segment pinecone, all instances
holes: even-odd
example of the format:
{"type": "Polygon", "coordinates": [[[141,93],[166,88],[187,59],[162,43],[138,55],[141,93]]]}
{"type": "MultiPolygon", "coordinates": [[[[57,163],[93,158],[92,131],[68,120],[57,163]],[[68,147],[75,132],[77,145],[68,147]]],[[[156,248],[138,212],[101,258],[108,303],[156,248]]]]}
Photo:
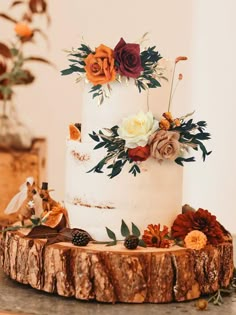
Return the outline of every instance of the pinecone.
{"type": "Polygon", "coordinates": [[[90,238],[87,233],[79,231],[75,231],[71,234],[73,235],[72,242],[72,244],[76,246],[85,246],[89,243],[90,239],[90,238]]]}
{"type": "Polygon", "coordinates": [[[130,235],[126,237],[124,242],[124,246],[128,249],[133,250],[131,249],[136,249],[139,243],[139,238],[136,236],[134,235],[130,235]]]}

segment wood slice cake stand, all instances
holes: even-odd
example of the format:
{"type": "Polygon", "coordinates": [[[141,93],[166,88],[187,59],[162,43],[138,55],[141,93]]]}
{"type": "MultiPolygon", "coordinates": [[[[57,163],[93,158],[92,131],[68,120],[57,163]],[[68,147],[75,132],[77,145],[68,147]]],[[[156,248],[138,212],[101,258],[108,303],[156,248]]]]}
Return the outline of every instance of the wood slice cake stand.
{"type": "Polygon", "coordinates": [[[0,261],[4,271],[9,277],[23,284],[28,284],[36,289],[68,297],[73,296],[78,299],[113,303],[117,302],[138,303],[148,302],[153,303],[161,303],[175,301],[184,301],[197,298],[203,294],[209,294],[229,285],[233,272],[233,247],[231,243],[226,243],[215,246],[208,246],[202,250],[197,251],[181,248],[176,246],[169,249],[141,248],[134,250],[126,250],[122,244],[110,247],[99,244],[90,244],[85,247],[78,247],[68,243],[61,243],[45,246],[46,241],[42,239],[31,239],[26,237],[21,230],[16,232],[8,232],[1,239],[0,261]]]}

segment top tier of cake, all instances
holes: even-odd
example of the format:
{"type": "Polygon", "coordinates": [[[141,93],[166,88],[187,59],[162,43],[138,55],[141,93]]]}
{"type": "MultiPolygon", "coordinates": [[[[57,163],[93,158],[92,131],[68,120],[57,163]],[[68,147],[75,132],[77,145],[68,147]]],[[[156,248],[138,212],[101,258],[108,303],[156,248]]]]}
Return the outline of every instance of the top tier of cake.
{"type": "Polygon", "coordinates": [[[146,112],[151,111],[156,119],[160,118],[163,112],[167,111],[170,94],[170,91],[173,73],[173,61],[162,59],[159,62],[164,71],[167,80],[162,79],[160,88],[152,89],[145,91],[144,90],[140,93],[134,83],[134,79],[131,79],[125,83],[113,82],[110,84],[111,88],[110,97],[105,98],[102,104],[98,106],[98,102],[96,98],[92,99],[92,94],[88,92],[92,89],[90,84],[85,84],[83,96],[82,109],[82,142],[92,141],[88,134],[94,131],[98,131],[103,128],[110,128],[120,123],[122,119],[128,116],[137,114],[140,111],[146,112]]]}

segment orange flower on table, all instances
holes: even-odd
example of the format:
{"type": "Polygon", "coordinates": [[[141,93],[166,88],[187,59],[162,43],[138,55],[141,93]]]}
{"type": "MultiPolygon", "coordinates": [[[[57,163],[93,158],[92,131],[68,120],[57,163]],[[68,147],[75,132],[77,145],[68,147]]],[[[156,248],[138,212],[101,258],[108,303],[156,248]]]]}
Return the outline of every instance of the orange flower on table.
{"type": "Polygon", "coordinates": [[[89,54],[85,60],[85,69],[87,78],[92,84],[97,85],[98,85],[110,82],[115,80],[116,76],[115,63],[113,50],[106,46],[102,44],[97,48],[96,49],[94,55],[93,53],[89,54]]]}
{"type": "Polygon", "coordinates": [[[142,237],[143,241],[145,242],[148,247],[164,248],[168,248],[171,246],[172,242],[172,241],[168,239],[169,231],[168,232],[168,227],[166,226],[163,227],[163,230],[160,229],[160,224],[157,225],[149,224],[146,230],[144,230],[144,234],[142,237]]]}
{"type": "Polygon", "coordinates": [[[28,38],[32,36],[33,35],[33,31],[32,30],[26,23],[22,22],[18,22],[15,26],[15,31],[17,35],[21,37],[28,38]]]}
{"type": "Polygon", "coordinates": [[[205,247],[207,243],[207,239],[206,235],[202,232],[198,230],[194,230],[190,232],[189,232],[184,239],[185,247],[190,249],[199,250],[205,247]]]}
{"type": "Polygon", "coordinates": [[[173,238],[184,240],[187,234],[193,230],[197,230],[203,232],[206,236],[209,244],[216,245],[224,241],[224,236],[222,228],[218,221],[216,220],[216,216],[212,215],[209,211],[200,208],[196,212],[188,211],[183,214],[179,214],[172,225],[171,232],[173,238]]]}

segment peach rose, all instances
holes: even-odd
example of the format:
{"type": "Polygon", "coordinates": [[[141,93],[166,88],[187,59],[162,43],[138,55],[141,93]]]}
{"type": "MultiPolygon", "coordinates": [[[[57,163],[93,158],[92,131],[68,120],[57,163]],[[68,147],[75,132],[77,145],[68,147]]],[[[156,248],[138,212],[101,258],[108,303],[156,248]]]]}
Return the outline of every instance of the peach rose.
{"type": "Polygon", "coordinates": [[[97,85],[107,83],[115,80],[116,76],[116,74],[114,62],[115,62],[113,54],[113,50],[106,46],[102,44],[95,50],[95,54],[89,54],[85,60],[85,69],[87,77],[87,78],[93,85],[97,85]]]}
{"type": "Polygon", "coordinates": [[[180,148],[179,135],[179,133],[171,131],[159,130],[150,136],[149,140],[150,150],[151,156],[155,158],[160,161],[165,160],[163,159],[175,160],[178,156],[180,148]]]}

